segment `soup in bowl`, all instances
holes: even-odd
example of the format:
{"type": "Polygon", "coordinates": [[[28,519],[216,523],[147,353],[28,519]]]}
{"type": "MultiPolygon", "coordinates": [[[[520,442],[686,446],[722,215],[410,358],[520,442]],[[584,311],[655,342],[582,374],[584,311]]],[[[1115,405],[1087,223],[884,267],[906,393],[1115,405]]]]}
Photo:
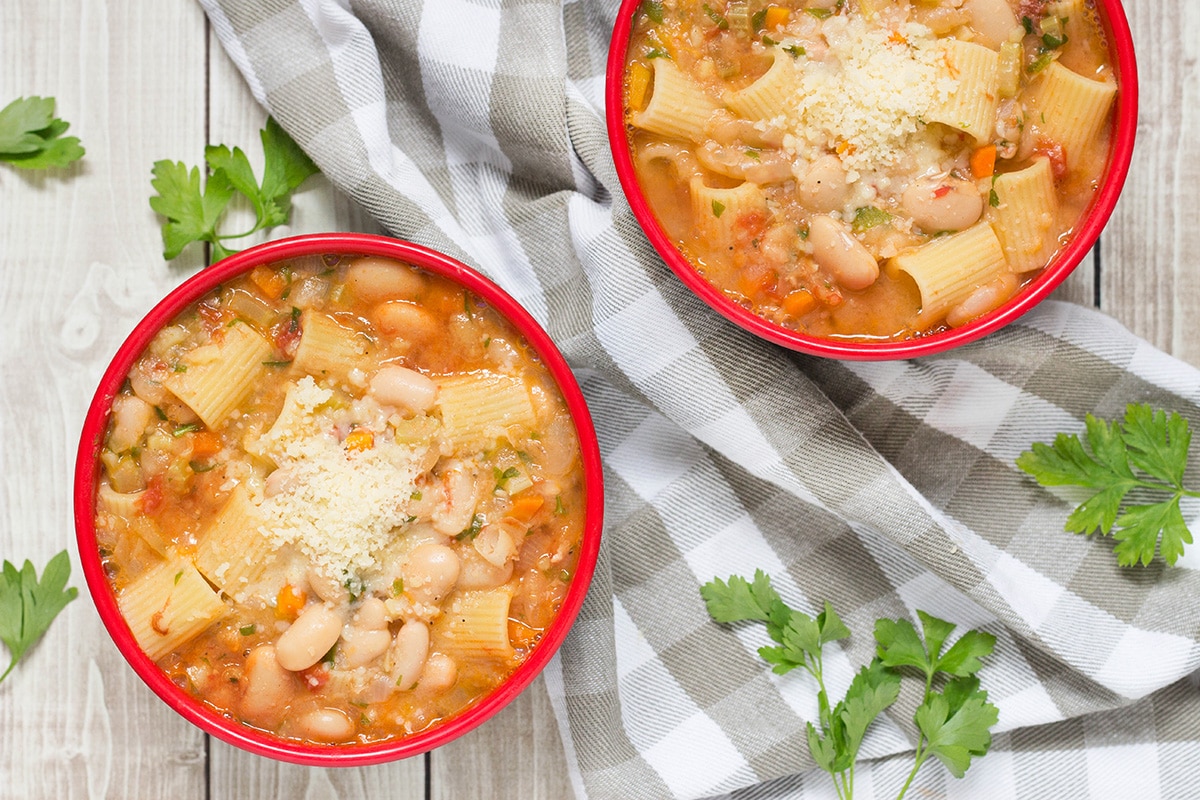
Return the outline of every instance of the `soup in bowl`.
{"type": "Polygon", "coordinates": [[[222,739],[256,753],[305,764],[369,764],[425,752],[482,723],[532,681],[561,643],[582,602],[598,552],[602,511],[601,473],[595,436],[579,387],[548,335],[510,296],[469,268],[425,248],[383,237],[333,234],[298,237],[249,249],[198,274],[167,297],[135,328],[104,375],[85,422],[76,469],[76,520],[81,563],[101,617],[123,655],[151,688],[185,717],[222,739]]]}
{"type": "Polygon", "coordinates": [[[1128,169],[1136,122],[1136,73],[1129,31],[1118,0],[721,0],[625,0],[617,17],[608,70],[608,125],[617,171],[635,216],[666,263],[698,295],[721,314],[766,339],[808,353],[845,358],[888,358],[924,355],[970,341],[1011,321],[1047,295],[1083,259],[1111,213],[1128,169]]]}

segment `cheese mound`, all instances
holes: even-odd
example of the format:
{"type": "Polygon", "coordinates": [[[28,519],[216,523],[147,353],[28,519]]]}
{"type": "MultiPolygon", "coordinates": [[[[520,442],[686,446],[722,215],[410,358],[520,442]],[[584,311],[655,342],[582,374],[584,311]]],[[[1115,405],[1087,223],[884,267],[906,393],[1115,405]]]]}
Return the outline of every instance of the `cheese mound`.
{"type": "Polygon", "coordinates": [[[863,172],[884,169],[909,161],[914,151],[935,140],[920,118],[948,99],[959,83],[939,69],[944,57],[931,30],[917,23],[906,23],[897,30],[874,27],[859,17],[837,16],[827,19],[820,30],[828,45],[828,54],[810,60],[802,57],[797,64],[799,82],[791,103],[771,122],[785,131],[783,146],[788,154],[808,162],[831,150],[839,155],[851,181],[857,180],[863,172]]]}
{"type": "Polygon", "coordinates": [[[317,568],[339,580],[374,564],[373,554],[390,541],[392,531],[410,520],[409,508],[419,475],[419,457],[413,446],[397,444],[376,430],[373,447],[362,451],[344,449],[337,436],[337,413],[327,406],[333,392],[316,386],[311,377],[306,377],[289,389],[281,417],[260,442],[282,470],[278,493],[264,499],[261,508],[267,521],[260,530],[279,548],[293,546],[317,568]]]}

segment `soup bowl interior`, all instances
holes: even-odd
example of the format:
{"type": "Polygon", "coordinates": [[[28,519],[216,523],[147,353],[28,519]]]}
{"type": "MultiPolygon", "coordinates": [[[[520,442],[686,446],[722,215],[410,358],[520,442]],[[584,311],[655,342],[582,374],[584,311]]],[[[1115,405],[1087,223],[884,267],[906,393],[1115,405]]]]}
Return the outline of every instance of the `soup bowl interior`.
{"type": "Polygon", "coordinates": [[[609,140],[620,183],[635,218],[660,257],[682,282],[706,304],[733,323],[770,342],[811,355],[850,360],[880,360],[910,358],[934,354],[971,342],[1010,324],[1043,300],[1070,275],[1093,247],[1114,210],[1129,169],[1137,126],[1138,104],[1137,71],[1131,32],[1120,0],[1093,0],[1107,42],[1109,59],[1119,88],[1112,113],[1112,134],[1105,168],[1093,197],[1066,244],[1037,276],[1004,304],[962,326],[909,339],[880,341],[818,337],[771,322],[730,299],[725,293],[707,280],[678,248],[659,221],[640,185],[631,153],[629,131],[625,113],[624,83],[633,23],[643,0],[622,0],[609,49],[606,78],[606,115],[609,140]]]}
{"type": "Polygon", "coordinates": [[[294,237],[254,247],[234,255],[192,277],[167,296],[142,319],[118,351],[102,377],[85,419],[77,455],[74,483],[74,509],[78,551],[86,582],[102,621],[121,654],[150,689],[179,714],[208,733],[252,753],[305,765],[354,766],[385,762],[420,754],[457,738],[492,717],[532,682],[562,643],[583,602],[598,554],[603,505],[599,448],[584,397],[567,364],[546,332],[524,308],[491,281],[451,258],[418,245],[379,236],[352,234],[322,234],[294,237]],[[316,744],[272,735],[224,716],[179,687],[142,651],[121,612],[99,556],[95,515],[97,488],[102,475],[100,460],[113,402],[131,368],[158,332],[181,312],[224,282],[256,267],[289,259],[328,254],[343,256],[373,256],[396,260],[446,278],[471,292],[495,309],[522,335],[558,384],[578,437],[585,499],[584,522],[578,565],[557,616],[526,660],[499,687],[450,718],[411,735],[365,744],[316,744]]]}

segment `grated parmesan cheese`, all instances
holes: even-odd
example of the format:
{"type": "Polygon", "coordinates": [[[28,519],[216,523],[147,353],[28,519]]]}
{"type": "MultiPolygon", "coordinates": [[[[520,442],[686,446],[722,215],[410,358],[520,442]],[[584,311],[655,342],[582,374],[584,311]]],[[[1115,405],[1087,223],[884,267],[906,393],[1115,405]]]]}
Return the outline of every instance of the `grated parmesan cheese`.
{"type": "Polygon", "coordinates": [[[936,134],[928,131],[921,118],[955,91],[959,81],[946,77],[937,68],[944,57],[931,30],[917,23],[905,23],[895,30],[870,26],[862,17],[838,15],[828,18],[820,28],[829,50],[819,59],[797,61],[798,88],[784,112],[770,122],[784,131],[783,149],[791,156],[807,163],[830,151],[839,155],[850,182],[857,181],[864,173],[912,162],[914,151],[935,150],[936,134]]]}
{"type": "Polygon", "coordinates": [[[392,530],[410,521],[409,508],[420,472],[419,455],[413,446],[398,444],[377,431],[373,448],[359,451],[344,449],[335,432],[335,419],[326,405],[333,393],[317,386],[311,377],[305,377],[290,388],[279,420],[260,441],[276,461],[285,478],[278,482],[280,490],[261,504],[266,521],[260,530],[279,548],[292,546],[305,556],[311,564],[337,580],[372,566],[375,560],[372,553],[383,548],[391,539],[392,530]]]}

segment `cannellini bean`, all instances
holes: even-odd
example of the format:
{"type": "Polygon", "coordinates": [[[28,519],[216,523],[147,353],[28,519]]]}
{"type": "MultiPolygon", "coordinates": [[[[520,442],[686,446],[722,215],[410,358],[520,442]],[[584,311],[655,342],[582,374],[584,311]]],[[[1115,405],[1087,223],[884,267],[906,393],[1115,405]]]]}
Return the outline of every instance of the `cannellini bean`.
{"type": "Polygon", "coordinates": [[[326,708],[309,712],[300,717],[297,722],[301,732],[308,738],[318,741],[330,743],[347,741],[354,734],[354,724],[346,714],[338,709],[326,708]]]}
{"type": "Polygon", "coordinates": [[[977,289],[947,314],[946,323],[951,327],[958,327],[998,307],[1015,293],[1020,283],[1015,274],[1005,273],[977,289]]]}
{"type": "Polygon", "coordinates": [[[516,544],[510,532],[501,524],[492,524],[483,527],[473,543],[475,550],[488,562],[496,567],[502,567],[516,556],[517,552],[516,544]]]}
{"type": "Polygon", "coordinates": [[[460,573],[460,559],[453,549],[443,544],[427,543],[418,546],[410,553],[401,569],[401,574],[405,591],[416,603],[436,604],[455,587],[460,573]]]}
{"type": "Polygon", "coordinates": [[[363,600],[358,610],[352,619],[352,625],[358,628],[368,630],[377,630],[386,629],[388,623],[385,606],[382,600],[374,596],[370,596],[363,600]]]}
{"type": "Polygon", "coordinates": [[[461,463],[455,462],[443,469],[437,489],[440,493],[440,498],[432,513],[431,520],[435,529],[445,535],[457,535],[470,526],[478,503],[478,494],[474,471],[461,463]]]}
{"type": "Polygon", "coordinates": [[[780,183],[794,178],[791,163],[779,150],[769,148],[753,151],[743,145],[723,146],[709,141],[695,150],[695,156],[700,163],[709,169],[720,174],[761,184],[780,183]]]}
{"type": "Polygon", "coordinates": [[[875,282],[879,274],[878,262],[852,234],[844,224],[828,216],[821,215],[810,219],[809,240],[813,247],[813,257],[817,265],[831,274],[845,289],[856,290],[867,288],[875,282]]]}
{"type": "Polygon", "coordinates": [[[438,694],[446,691],[456,683],[458,675],[456,662],[447,655],[440,653],[434,653],[429,655],[419,681],[420,688],[424,691],[438,694]]]}
{"type": "Polygon", "coordinates": [[[305,669],[317,663],[340,638],[343,626],[342,616],[324,604],[315,604],[307,607],[292,625],[282,633],[276,643],[276,653],[279,664],[284,668],[293,672],[305,669]]]}
{"type": "Polygon", "coordinates": [[[984,207],[984,200],[978,188],[973,182],[951,177],[919,180],[909,186],[901,195],[901,207],[917,226],[928,233],[963,230],[976,222],[982,214],[984,207]]]}
{"type": "Polygon", "coordinates": [[[310,566],[307,572],[306,577],[309,585],[321,600],[335,604],[340,604],[348,599],[349,593],[345,585],[315,566],[310,566]]]}
{"type": "Polygon", "coordinates": [[[428,626],[422,622],[413,621],[404,624],[396,635],[390,651],[391,675],[394,682],[402,691],[411,690],[417,684],[425,666],[428,655],[430,638],[428,626]]]}
{"type": "Polygon", "coordinates": [[[346,270],[345,285],[354,296],[367,303],[378,303],[386,300],[405,299],[415,299],[421,292],[424,287],[424,279],[412,269],[386,259],[371,257],[355,259],[346,270]]]}
{"type": "Polygon", "coordinates": [[[964,0],[961,6],[971,14],[970,26],[978,36],[978,42],[996,50],[1006,40],[1012,30],[1020,24],[1007,0],[964,0]]]}
{"type": "Polygon", "coordinates": [[[385,302],[375,307],[372,312],[372,319],[378,329],[386,336],[398,337],[411,342],[422,342],[433,338],[438,330],[438,324],[435,317],[422,306],[411,302],[397,300],[385,302]]]}
{"type": "Polygon", "coordinates": [[[246,689],[240,701],[239,712],[241,717],[254,724],[266,727],[274,727],[282,718],[297,687],[296,678],[278,663],[275,646],[267,644],[255,648],[246,659],[243,677],[246,689]]]}
{"type": "Polygon", "coordinates": [[[426,411],[433,406],[437,393],[437,385],[428,377],[417,371],[396,365],[387,365],[379,369],[370,380],[368,391],[379,403],[414,411],[426,411]]]}
{"type": "Polygon", "coordinates": [[[338,652],[338,666],[347,669],[352,669],[369,664],[387,652],[392,641],[392,637],[387,629],[371,630],[348,626],[343,630],[338,652]]]}
{"type": "Polygon", "coordinates": [[[797,195],[802,204],[816,211],[827,213],[839,209],[845,204],[849,189],[846,178],[846,174],[839,158],[831,153],[817,158],[809,167],[797,185],[797,195]]]}
{"type": "Polygon", "coordinates": [[[125,451],[136,445],[155,416],[153,406],[135,395],[119,394],[113,400],[112,413],[113,425],[108,440],[109,448],[118,453],[125,451]]]}
{"type": "Polygon", "coordinates": [[[464,551],[459,575],[456,587],[462,590],[490,589],[502,585],[510,579],[514,570],[514,561],[505,562],[502,566],[497,566],[484,559],[474,548],[469,548],[464,551]]]}

